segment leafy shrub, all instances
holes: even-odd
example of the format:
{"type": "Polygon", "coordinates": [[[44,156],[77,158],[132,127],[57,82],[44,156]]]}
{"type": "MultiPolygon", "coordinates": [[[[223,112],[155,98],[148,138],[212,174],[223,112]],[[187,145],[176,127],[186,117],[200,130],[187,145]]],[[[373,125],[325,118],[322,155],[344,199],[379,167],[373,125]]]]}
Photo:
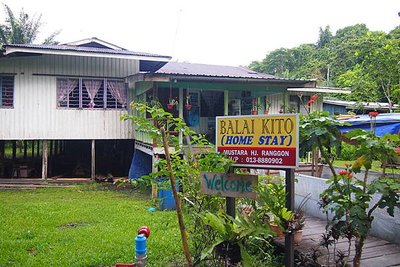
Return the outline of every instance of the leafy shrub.
{"type": "Polygon", "coordinates": [[[346,143],[342,143],[341,153],[338,155],[338,159],[341,160],[347,160],[345,161],[355,160],[356,158],[356,147],[353,145],[348,144],[346,143]]]}

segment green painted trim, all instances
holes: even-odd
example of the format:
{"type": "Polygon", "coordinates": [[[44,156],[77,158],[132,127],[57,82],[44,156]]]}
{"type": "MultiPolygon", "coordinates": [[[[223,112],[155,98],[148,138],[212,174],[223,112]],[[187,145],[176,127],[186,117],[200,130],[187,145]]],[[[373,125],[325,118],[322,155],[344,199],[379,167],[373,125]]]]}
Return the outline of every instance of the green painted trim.
{"type": "Polygon", "coordinates": [[[229,90],[252,91],[259,91],[263,92],[267,91],[269,93],[278,93],[284,91],[288,88],[285,85],[281,86],[260,84],[230,83],[222,83],[216,82],[212,83],[212,82],[208,83],[204,82],[177,82],[172,82],[174,83],[166,82],[154,82],[160,87],[170,87],[171,84],[175,88],[179,88],[179,87],[192,89],[215,90],[221,91],[222,90],[229,90]]]}

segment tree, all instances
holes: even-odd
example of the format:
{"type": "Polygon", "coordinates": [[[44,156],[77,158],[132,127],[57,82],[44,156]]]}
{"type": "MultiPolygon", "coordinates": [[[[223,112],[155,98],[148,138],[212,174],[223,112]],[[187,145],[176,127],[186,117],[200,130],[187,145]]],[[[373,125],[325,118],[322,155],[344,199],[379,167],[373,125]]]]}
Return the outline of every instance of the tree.
{"type": "Polygon", "coordinates": [[[279,76],[288,76],[288,73],[290,73],[293,67],[293,57],[290,49],[282,48],[274,50],[270,53],[269,54],[262,62],[265,67],[265,71],[268,73],[279,76]]]}
{"type": "Polygon", "coordinates": [[[363,63],[363,67],[365,68],[365,71],[371,75],[378,85],[379,91],[383,93],[389,104],[390,113],[392,110],[392,106],[396,91],[400,90],[400,39],[389,39],[384,46],[378,48],[371,52],[363,63]]]}
{"type": "MultiPolygon", "coordinates": [[[[36,16],[30,17],[22,8],[17,18],[10,8],[5,4],[3,4],[6,15],[5,24],[0,25],[0,45],[9,44],[30,44],[36,41],[40,29],[43,25],[40,14],[37,18],[36,16]]],[[[44,44],[56,44],[55,38],[61,31],[56,31],[49,36],[45,39],[44,44]]]]}
{"type": "Polygon", "coordinates": [[[324,28],[326,29],[322,29],[320,26],[319,33],[319,39],[317,43],[317,47],[319,48],[323,48],[324,47],[330,43],[333,37],[333,36],[330,30],[330,26],[329,25],[324,28]]]}
{"type": "Polygon", "coordinates": [[[397,26],[396,28],[389,32],[388,38],[393,39],[400,39],[400,26],[397,26]]]}
{"type": "Polygon", "coordinates": [[[352,89],[353,94],[345,96],[340,96],[347,100],[375,102],[383,101],[391,104],[400,103],[400,25],[387,34],[381,31],[370,31],[365,24],[355,24],[338,30],[333,36],[328,26],[319,29],[319,40],[314,44],[303,44],[292,49],[283,48],[277,49],[268,54],[262,61],[257,61],[250,64],[250,68],[260,72],[264,72],[283,77],[293,77],[307,79],[316,79],[319,85],[329,86],[348,87],[352,89]]]}
{"type": "Polygon", "coordinates": [[[293,61],[293,69],[290,77],[303,78],[308,79],[317,77],[314,74],[318,73],[320,63],[318,59],[318,53],[316,47],[312,44],[304,44],[292,49],[293,61]]]}
{"type": "Polygon", "coordinates": [[[363,36],[365,36],[368,30],[364,24],[358,24],[346,27],[337,31],[334,37],[331,42],[330,48],[331,52],[330,62],[332,62],[330,71],[332,79],[335,81],[340,75],[348,70],[353,68],[356,64],[361,63],[362,59],[361,55],[357,54],[357,51],[361,51],[364,47],[360,42],[363,36]]]}
{"type": "Polygon", "coordinates": [[[344,96],[345,99],[351,101],[359,101],[361,100],[367,102],[378,102],[380,97],[377,88],[378,86],[376,81],[366,72],[362,68],[360,64],[358,64],[353,68],[340,75],[337,80],[337,84],[339,87],[350,88],[352,89],[352,93],[348,95],[344,96]]]}

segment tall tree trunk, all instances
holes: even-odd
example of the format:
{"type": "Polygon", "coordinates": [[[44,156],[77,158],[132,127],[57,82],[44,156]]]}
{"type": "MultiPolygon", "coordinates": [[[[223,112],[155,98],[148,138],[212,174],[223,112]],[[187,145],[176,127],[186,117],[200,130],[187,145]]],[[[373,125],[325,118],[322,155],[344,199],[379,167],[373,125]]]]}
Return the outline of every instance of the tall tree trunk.
{"type": "Polygon", "coordinates": [[[361,237],[356,239],[355,244],[355,255],[353,261],[353,267],[358,267],[362,266],[360,264],[362,253],[363,248],[365,239],[365,237],[361,236],[361,237]]]}
{"type": "Polygon", "coordinates": [[[180,198],[179,197],[176,189],[175,178],[173,170],[171,164],[171,160],[169,152],[169,146],[167,142],[167,139],[164,127],[160,128],[162,136],[163,144],[163,145],[165,153],[165,157],[167,162],[167,169],[169,172],[169,176],[173,194],[176,206],[176,210],[180,229],[184,253],[186,258],[187,266],[187,267],[191,267],[193,266],[191,258],[189,246],[188,244],[186,231],[185,224],[183,218],[180,198]]]}

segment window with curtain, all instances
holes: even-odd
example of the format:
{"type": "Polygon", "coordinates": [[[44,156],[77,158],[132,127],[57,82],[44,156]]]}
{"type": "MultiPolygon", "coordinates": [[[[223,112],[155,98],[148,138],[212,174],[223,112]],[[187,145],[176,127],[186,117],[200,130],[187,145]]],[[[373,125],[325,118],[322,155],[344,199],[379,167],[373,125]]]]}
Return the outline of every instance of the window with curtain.
{"type": "Polygon", "coordinates": [[[14,100],[14,76],[0,76],[0,108],[13,108],[14,100]]]}
{"type": "Polygon", "coordinates": [[[85,108],[91,108],[89,109],[98,108],[103,108],[105,107],[104,102],[104,86],[103,88],[104,81],[100,80],[88,79],[83,79],[82,82],[83,89],[82,92],[82,107],[85,108]]]}
{"type": "Polygon", "coordinates": [[[58,107],[63,108],[95,109],[125,109],[127,106],[127,89],[124,82],[120,80],[102,79],[78,78],[57,78],[57,99],[58,107]]]}
{"type": "Polygon", "coordinates": [[[70,79],[66,78],[68,79],[57,79],[57,99],[58,107],[63,107],[78,108],[79,106],[79,92],[78,79],[70,79]]]}
{"type": "Polygon", "coordinates": [[[110,108],[126,108],[127,104],[127,91],[124,83],[120,81],[111,80],[107,80],[107,107],[110,108]]]}

